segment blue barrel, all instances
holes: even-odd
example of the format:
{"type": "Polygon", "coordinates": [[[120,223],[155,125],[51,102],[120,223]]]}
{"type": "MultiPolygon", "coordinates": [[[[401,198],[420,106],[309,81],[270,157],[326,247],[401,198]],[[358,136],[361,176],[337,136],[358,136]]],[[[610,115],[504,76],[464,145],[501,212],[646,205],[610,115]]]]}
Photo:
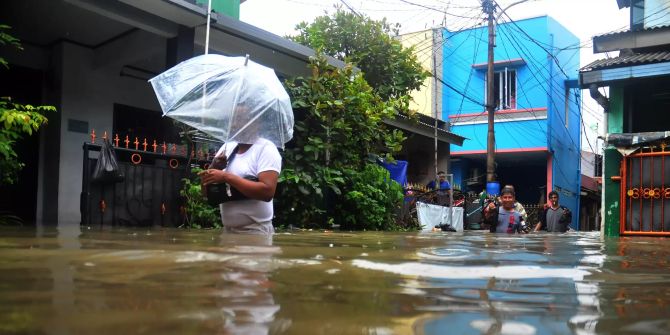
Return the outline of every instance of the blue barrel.
{"type": "Polygon", "coordinates": [[[498,182],[487,182],[486,189],[488,195],[499,195],[500,191],[500,183],[498,182]]]}

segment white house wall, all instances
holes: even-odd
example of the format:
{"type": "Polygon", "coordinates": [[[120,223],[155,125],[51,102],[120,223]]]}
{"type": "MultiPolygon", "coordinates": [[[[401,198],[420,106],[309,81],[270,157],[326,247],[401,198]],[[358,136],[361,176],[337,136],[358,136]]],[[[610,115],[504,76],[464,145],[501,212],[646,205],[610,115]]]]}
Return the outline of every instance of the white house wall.
{"type": "MultiPolygon", "coordinates": [[[[91,49],[65,42],[62,47],[63,63],[62,93],[59,113],[61,118],[58,199],[58,222],[80,221],[79,207],[82,178],[83,143],[90,140],[90,135],[68,131],[68,120],[71,119],[88,122],[89,131],[95,128],[97,136],[101,137],[106,130],[111,135],[113,123],[113,105],[117,103],[144,109],[160,111],[159,107],[150,85],[146,81],[119,75],[121,68],[117,63],[111,66],[95,66],[95,52],[91,49]]],[[[115,50],[120,54],[126,50],[115,50]]],[[[164,45],[160,48],[165,49],[164,45]]]]}

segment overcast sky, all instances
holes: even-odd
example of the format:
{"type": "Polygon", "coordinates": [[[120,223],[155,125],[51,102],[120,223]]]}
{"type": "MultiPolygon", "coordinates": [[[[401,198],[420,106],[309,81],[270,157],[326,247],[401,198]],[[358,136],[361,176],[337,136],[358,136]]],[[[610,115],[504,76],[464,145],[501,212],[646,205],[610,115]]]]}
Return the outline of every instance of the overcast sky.
{"type": "MultiPolygon", "coordinates": [[[[246,0],[241,6],[239,19],[278,35],[283,36],[294,34],[294,26],[303,21],[312,22],[315,17],[323,15],[325,11],[333,12],[335,6],[349,7],[355,11],[375,19],[387,18],[389,22],[401,24],[401,34],[441,26],[454,31],[484,23],[484,16],[481,10],[481,0],[246,0]]],[[[629,9],[619,10],[616,0],[530,0],[508,8],[507,13],[512,19],[516,20],[543,15],[551,16],[571,31],[580,39],[582,47],[580,59],[582,67],[595,60],[609,56],[604,54],[593,54],[591,40],[593,36],[615,31],[626,30],[629,26],[629,9]]],[[[582,93],[585,104],[583,114],[587,128],[600,122],[593,112],[599,113],[601,110],[588,95],[586,90],[582,93]]],[[[504,8],[519,0],[497,0],[500,7],[504,8]]],[[[595,147],[595,133],[590,134],[591,147],[595,147]]],[[[590,150],[588,143],[584,138],[582,148],[590,150]]]]}

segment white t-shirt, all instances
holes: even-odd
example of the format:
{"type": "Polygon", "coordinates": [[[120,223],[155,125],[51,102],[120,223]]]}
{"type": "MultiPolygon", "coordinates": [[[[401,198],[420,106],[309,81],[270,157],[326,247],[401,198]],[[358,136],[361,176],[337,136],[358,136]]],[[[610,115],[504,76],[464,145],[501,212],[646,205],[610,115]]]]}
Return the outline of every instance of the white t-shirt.
{"type": "MultiPolygon", "coordinates": [[[[275,171],[280,174],[281,168],[281,162],[282,158],[277,149],[270,141],[263,139],[258,139],[246,152],[242,153],[238,152],[225,170],[226,171],[241,177],[250,176],[258,177],[259,173],[267,171],[275,171]]],[[[239,227],[255,223],[270,221],[273,217],[273,201],[267,201],[251,200],[241,200],[222,203],[220,207],[223,225],[230,227],[239,227]]],[[[236,142],[230,142],[223,145],[219,150],[217,156],[224,150],[228,158],[237,144],[236,142]]]]}

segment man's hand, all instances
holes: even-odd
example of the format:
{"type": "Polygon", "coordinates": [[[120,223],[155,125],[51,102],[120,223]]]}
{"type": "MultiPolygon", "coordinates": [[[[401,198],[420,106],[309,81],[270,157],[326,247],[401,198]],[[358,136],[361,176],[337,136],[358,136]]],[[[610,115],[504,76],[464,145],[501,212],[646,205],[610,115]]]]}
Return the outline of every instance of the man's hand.
{"type": "Polygon", "coordinates": [[[485,219],[488,219],[492,214],[495,211],[496,207],[495,203],[491,201],[484,208],[483,212],[485,219]]]}
{"type": "Polygon", "coordinates": [[[198,174],[201,179],[201,184],[206,186],[207,185],[215,183],[225,183],[228,181],[229,173],[221,170],[214,169],[210,169],[202,171],[198,174]]]}

